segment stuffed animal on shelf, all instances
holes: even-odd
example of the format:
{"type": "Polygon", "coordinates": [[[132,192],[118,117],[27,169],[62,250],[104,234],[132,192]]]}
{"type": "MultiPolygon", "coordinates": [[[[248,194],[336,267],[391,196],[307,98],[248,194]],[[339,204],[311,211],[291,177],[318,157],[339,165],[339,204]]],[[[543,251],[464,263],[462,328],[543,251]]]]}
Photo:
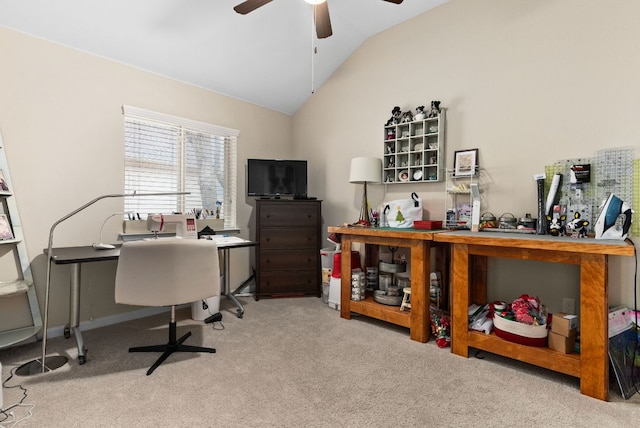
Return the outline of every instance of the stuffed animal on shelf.
{"type": "Polygon", "coordinates": [[[576,238],[582,238],[586,237],[587,226],[590,225],[588,221],[581,218],[580,213],[576,212],[573,219],[567,223],[566,228],[567,230],[571,231],[571,237],[576,238]]]}
{"type": "Polygon", "coordinates": [[[547,215],[546,218],[548,223],[547,224],[548,234],[552,236],[564,236],[566,231],[564,223],[566,219],[566,215],[562,215],[558,218],[547,215]]]}
{"type": "Polygon", "coordinates": [[[396,125],[400,123],[400,121],[402,114],[401,110],[399,106],[395,106],[392,111],[392,115],[386,124],[386,126],[396,125]]]}
{"type": "Polygon", "coordinates": [[[413,121],[413,115],[411,111],[410,110],[403,113],[402,116],[400,123],[409,123],[413,121]]]}
{"type": "Polygon", "coordinates": [[[429,118],[438,117],[440,113],[440,107],[441,101],[432,101],[431,104],[431,109],[428,115],[429,118]]]}
{"type": "Polygon", "coordinates": [[[425,119],[427,116],[426,112],[424,110],[424,106],[419,106],[417,107],[416,108],[416,112],[413,118],[414,121],[421,120],[425,119]]]}

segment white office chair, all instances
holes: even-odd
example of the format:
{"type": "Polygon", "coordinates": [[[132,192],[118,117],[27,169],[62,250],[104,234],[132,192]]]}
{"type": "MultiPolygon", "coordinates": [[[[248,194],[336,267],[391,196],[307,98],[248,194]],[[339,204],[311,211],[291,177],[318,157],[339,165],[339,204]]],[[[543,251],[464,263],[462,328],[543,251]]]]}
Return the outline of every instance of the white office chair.
{"type": "Polygon", "coordinates": [[[172,352],[202,352],[215,353],[215,349],[181,344],[191,335],[191,331],[176,340],[175,306],[211,297],[220,295],[220,283],[218,251],[215,242],[206,240],[167,238],[126,242],[122,245],[117,267],[115,286],[115,303],[143,306],[171,306],[171,317],[169,327],[169,342],[164,345],[133,347],[128,352],[164,352],[147,372],[149,376],[172,352]]]}

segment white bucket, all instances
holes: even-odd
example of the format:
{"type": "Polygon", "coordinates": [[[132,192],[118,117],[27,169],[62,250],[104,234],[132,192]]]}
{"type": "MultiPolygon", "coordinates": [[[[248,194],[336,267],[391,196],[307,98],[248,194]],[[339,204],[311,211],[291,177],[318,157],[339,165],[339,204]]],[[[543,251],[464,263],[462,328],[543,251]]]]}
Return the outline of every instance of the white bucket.
{"type": "Polygon", "coordinates": [[[339,251],[329,248],[324,248],[320,250],[321,261],[321,265],[323,269],[331,269],[333,268],[334,258],[334,254],[341,251],[339,251]]]}
{"type": "Polygon", "coordinates": [[[337,278],[331,277],[330,282],[328,301],[328,306],[333,309],[340,310],[340,304],[341,278],[337,278]]]}
{"type": "Polygon", "coordinates": [[[192,319],[198,321],[202,321],[214,314],[219,312],[220,304],[220,296],[214,296],[206,299],[196,301],[191,303],[191,309],[192,319]],[[205,310],[203,307],[203,300],[206,304],[207,308],[205,310]]]}

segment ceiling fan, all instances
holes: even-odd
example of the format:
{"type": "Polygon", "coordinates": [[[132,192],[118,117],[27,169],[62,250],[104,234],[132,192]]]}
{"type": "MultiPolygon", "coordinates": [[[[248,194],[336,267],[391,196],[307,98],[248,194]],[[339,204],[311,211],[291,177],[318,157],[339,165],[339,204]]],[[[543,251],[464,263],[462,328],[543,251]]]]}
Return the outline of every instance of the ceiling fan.
{"type": "MultiPolygon", "coordinates": [[[[316,34],[319,39],[328,37],[332,35],[332,31],[328,7],[328,0],[304,0],[308,3],[313,5],[314,11],[314,19],[316,30],[316,34]]],[[[273,0],[247,0],[234,7],[235,11],[240,14],[246,14],[272,1],[273,0]]],[[[404,0],[382,0],[396,4],[400,4],[404,0]]]]}

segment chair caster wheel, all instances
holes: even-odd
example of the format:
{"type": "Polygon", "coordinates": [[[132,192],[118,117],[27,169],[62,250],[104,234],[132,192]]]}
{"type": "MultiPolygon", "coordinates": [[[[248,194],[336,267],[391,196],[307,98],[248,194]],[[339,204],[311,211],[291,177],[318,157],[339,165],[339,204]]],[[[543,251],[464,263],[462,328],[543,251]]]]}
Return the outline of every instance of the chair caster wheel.
{"type": "Polygon", "coordinates": [[[81,355],[78,357],[78,361],[79,365],[82,365],[86,363],[86,357],[85,355],[81,355]]]}
{"type": "Polygon", "coordinates": [[[71,334],[70,329],[69,327],[65,327],[64,329],[64,333],[63,333],[65,338],[67,339],[70,338],[71,334]]]}

